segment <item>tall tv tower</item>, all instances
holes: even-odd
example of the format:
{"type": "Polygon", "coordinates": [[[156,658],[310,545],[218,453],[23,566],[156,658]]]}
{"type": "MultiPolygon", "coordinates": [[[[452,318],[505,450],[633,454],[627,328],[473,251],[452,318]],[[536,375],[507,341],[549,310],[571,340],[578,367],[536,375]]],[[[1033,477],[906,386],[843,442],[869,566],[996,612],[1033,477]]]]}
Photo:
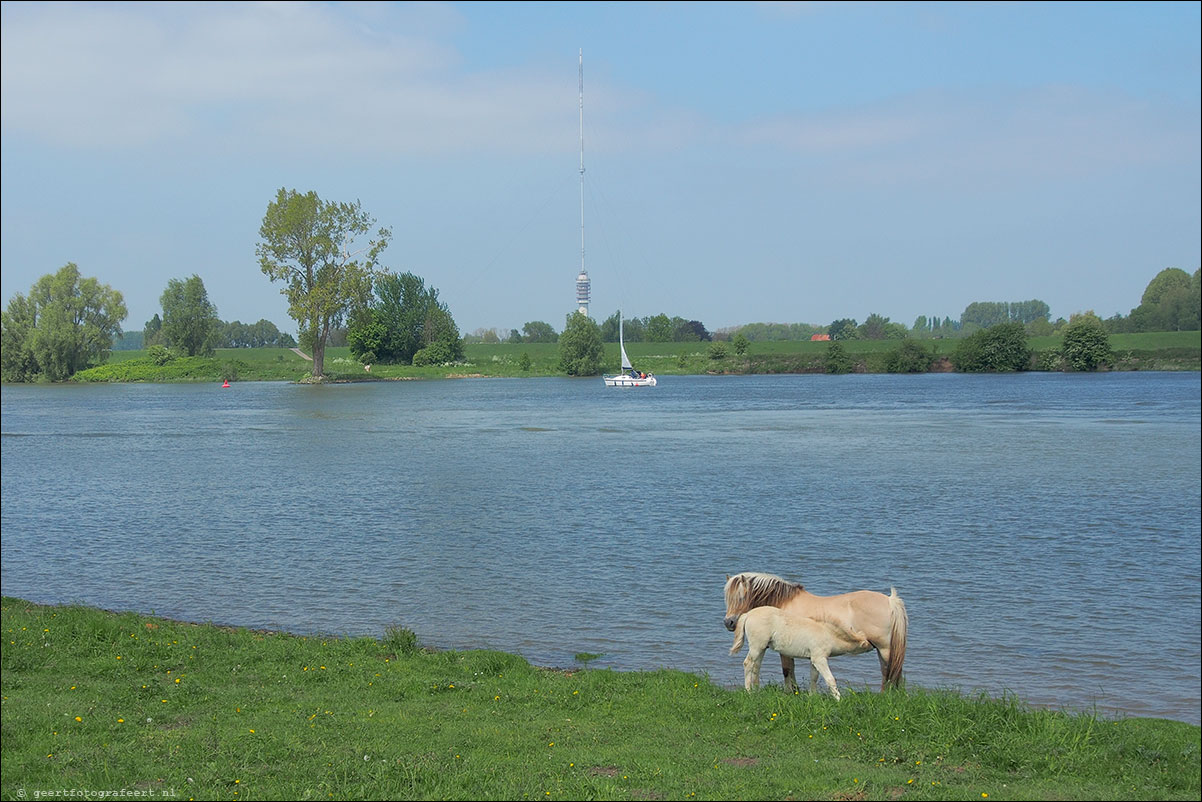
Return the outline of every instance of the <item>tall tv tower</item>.
{"type": "Polygon", "coordinates": [[[581,232],[581,268],[576,280],[576,300],[579,313],[588,316],[591,291],[591,283],[585,265],[584,189],[584,142],[583,119],[583,57],[581,48],[579,59],[579,106],[580,128],[580,188],[581,232]]]}

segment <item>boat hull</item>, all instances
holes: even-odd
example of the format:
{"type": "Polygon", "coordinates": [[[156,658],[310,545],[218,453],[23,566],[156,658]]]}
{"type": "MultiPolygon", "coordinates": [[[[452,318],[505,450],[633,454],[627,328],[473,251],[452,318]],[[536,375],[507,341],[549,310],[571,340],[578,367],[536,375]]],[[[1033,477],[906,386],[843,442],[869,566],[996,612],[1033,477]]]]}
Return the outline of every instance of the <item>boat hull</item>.
{"type": "Polygon", "coordinates": [[[615,375],[613,376],[604,376],[604,381],[606,386],[615,387],[655,387],[657,383],[655,376],[648,376],[645,378],[635,378],[628,375],[615,375]]]}

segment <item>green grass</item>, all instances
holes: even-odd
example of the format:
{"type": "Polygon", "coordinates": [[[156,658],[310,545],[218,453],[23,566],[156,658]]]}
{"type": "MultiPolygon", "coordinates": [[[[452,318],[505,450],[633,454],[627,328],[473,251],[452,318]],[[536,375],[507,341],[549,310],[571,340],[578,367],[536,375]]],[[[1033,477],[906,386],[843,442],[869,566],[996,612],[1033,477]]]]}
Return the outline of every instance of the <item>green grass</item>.
{"type": "MultiPolygon", "coordinates": [[[[287,348],[219,349],[214,357],[178,358],[158,367],[141,351],[114,351],[108,364],[75,374],[75,382],[148,382],[250,380],[300,381],[310,374],[311,363],[287,348]]],[[[828,342],[752,342],[746,354],[740,358],[727,343],[728,357],[711,360],[709,343],[626,343],[627,352],[637,367],[658,375],[824,373],[828,342]]],[[[555,343],[519,344],[468,344],[462,365],[422,367],[374,364],[369,374],[350,354],[349,347],[327,348],[324,367],[328,381],[348,381],[445,378],[450,377],[533,377],[562,376],[559,367],[559,346],[555,343]]],[[[1198,331],[1111,335],[1117,370],[1199,370],[1202,366],[1202,340],[1198,331]]],[[[854,340],[841,343],[858,372],[884,373],[887,355],[899,346],[896,340],[854,340]]],[[[1061,337],[1030,337],[1035,366],[1055,363],[1047,357],[1059,348],[1061,337]]],[[[941,361],[935,369],[950,370],[948,359],[960,341],[955,339],[919,340],[941,361]]],[[[605,372],[617,372],[620,363],[617,343],[605,344],[605,372]]]]}
{"type": "Polygon", "coordinates": [[[785,695],[777,685],[750,694],[717,686],[702,676],[676,671],[547,670],[531,666],[518,656],[486,651],[426,653],[398,626],[384,639],[309,637],[190,624],[78,607],[45,607],[6,597],[2,602],[2,799],[27,799],[61,789],[206,799],[1199,799],[1199,727],[1152,718],[1113,720],[1029,708],[1016,699],[965,698],[950,692],[915,689],[882,694],[849,690],[840,703],[827,696],[785,695]]]}

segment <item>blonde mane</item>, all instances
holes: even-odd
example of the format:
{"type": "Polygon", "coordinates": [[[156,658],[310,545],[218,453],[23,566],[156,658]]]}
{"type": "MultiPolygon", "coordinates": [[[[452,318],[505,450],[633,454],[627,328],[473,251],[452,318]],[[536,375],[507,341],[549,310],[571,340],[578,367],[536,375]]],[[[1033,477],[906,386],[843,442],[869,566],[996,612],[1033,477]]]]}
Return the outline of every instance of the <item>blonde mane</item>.
{"type": "Polygon", "coordinates": [[[760,606],[781,607],[805,589],[802,584],[789,581],[775,575],[756,572],[745,572],[729,578],[726,587],[726,597],[728,608],[734,603],[738,603],[743,612],[760,606]]]}

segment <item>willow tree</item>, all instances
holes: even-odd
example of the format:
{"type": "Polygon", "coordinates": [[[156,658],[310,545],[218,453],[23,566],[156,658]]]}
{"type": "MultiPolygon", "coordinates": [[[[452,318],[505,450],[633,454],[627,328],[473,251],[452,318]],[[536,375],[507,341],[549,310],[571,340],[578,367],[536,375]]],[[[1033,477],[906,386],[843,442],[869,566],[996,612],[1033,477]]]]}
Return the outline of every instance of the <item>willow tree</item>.
{"type": "Polygon", "coordinates": [[[32,288],[28,299],[18,293],[3,314],[0,359],[0,375],[6,381],[30,381],[39,377],[52,381],[64,381],[80,370],[106,362],[111,351],[113,339],[121,334],[120,324],[127,314],[122,294],[92,277],[83,277],[75,263],[68,263],[57,272],[43,276],[32,288]]]}
{"type": "Polygon", "coordinates": [[[260,231],[261,241],[256,248],[262,272],[272,280],[286,282],[281,292],[289,299],[289,315],[299,323],[302,343],[312,348],[312,376],[320,379],[324,374],[324,351],[331,329],[341,324],[349,309],[368,302],[380,255],[391,239],[391,231],[380,227],[374,239],[368,238],[376,221],[363,211],[358,201],[352,204],[322,201],[314,191],[303,194],[281,188],[275,201],[269,203],[260,231]],[[356,247],[366,237],[366,245],[356,247]]]}

